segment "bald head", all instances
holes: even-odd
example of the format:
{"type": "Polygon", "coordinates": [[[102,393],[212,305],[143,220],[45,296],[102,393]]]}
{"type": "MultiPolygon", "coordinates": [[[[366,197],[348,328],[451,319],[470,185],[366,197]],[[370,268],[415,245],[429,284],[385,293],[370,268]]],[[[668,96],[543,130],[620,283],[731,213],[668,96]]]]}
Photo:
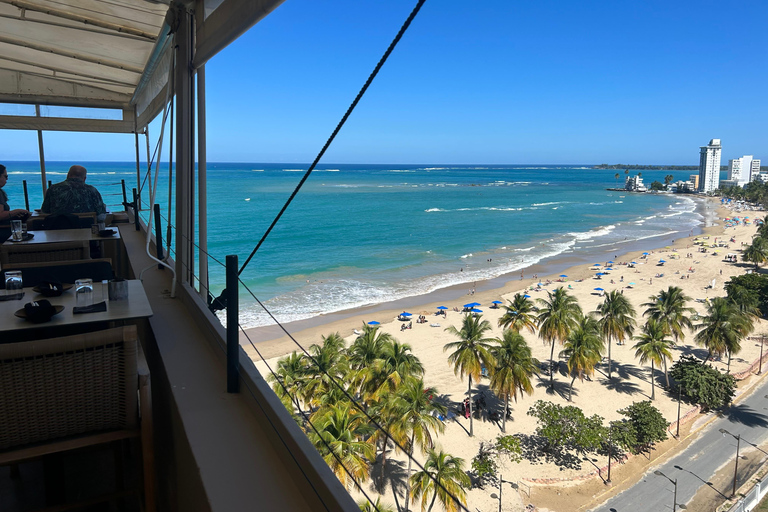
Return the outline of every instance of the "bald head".
{"type": "Polygon", "coordinates": [[[70,167],[67,175],[67,179],[77,179],[83,181],[85,181],[87,174],[87,170],[82,166],[78,165],[74,165],[70,167]]]}

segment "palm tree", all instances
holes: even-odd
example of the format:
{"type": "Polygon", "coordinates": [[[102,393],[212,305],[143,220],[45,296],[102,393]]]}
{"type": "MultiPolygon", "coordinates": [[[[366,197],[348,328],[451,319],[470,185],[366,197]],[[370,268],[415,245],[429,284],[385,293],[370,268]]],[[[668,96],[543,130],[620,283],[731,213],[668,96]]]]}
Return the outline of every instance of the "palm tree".
{"type": "Polygon", "coordinates": [[[498,326],[518,332],[524,328],[528,329],[534,335],[536,328],[536,320],[535,313],[538,311],[533,302],[523,294],[517,293],[507,307],[503,306],[506,310],[505,314],[498,319],[498,326]]]}
{"type": "Polygon", "coordinates": [[[386,374],[383,363],[387,347],[395,340],[390,334],[380,331],[378,327],[364,324],[362,334],[358,336],[348,350],[348,359],[351,372],[348,380],[351,388],[357,390],[364,404],[369,405],[375,398],[376,393],[386,378],[386,374]]]}
{"type": "Polygon", "coordinates": [[[759,265],[768,261],[768,243],[765,238],[758,236],[753,239],[752,244],[745,249],[742,257],[747,261],[754,262],[756,270],[759,266],[759,265]]]}
{"type": "Polygon", "coordinates": [[[616,181],[618,187],[618,182],[620,175],[619,173],[615,173],[615,177],[616,181]]]}
{"type": "Polygon", "coordinates": [[[272,386],[273,390],[289,411],[293,411],[294,407],[294,400],[301,413],[301,398],[304,394],[303,389],[306,383],[307,363],[305,357],[294,352],[289,355],[278,360],[276,372],[267,376],[267,380],[272,386]]]}
{"type": "Polygon", "coordinates": [[[741,348],[740,342],[754,330],[754,325],[750,314],[742,312],[734,303],[723,297],[716,297],[710,301],[707,307],[707,314],[701,318],[701,323],[695,326],[700,330],[695,337],[695,342],[708,349],[708,355],[704,362],[708,360],[716,353],[719,357],[728,352],[728,373],[732,355],[739,352],[741,348]]]}
{"type": "MultiPolygon", "coordinates": [[[[650,317],[643,328],[643,334],[634,338],[639,341],[633,347],[636,351],[634,356],[639,358],[640,365],[651,361],[651,376],[652,391],[651,400],[655,400],[655,391],[654,364],[662,365],[662,361],[671,360],[672,356],[670,349],[672,341],[665,338],[668,334],[666,330],[661,323],[650,317]]],[[[667,375],[667,387],[669,387],[669,381],[667,375]]]]}
{"type": "Polygon", "coordinates": [[[532,351],[522,336],[517,332],[510,330],[504,330],[502,338],[496,340],[499,345],[492,348],[491,353],[495,362],[490,372],[490,388],[500,397],[504,399],[505,406],[502,415],[502,431],[506,432],[505,425],[510,394],[517,401],[518,391],[530,395],[534,392],[530,377],[539,374],[539,361],[532,357],[532,351]]]}
{"type": "MultiPolygon", "coordinates": [[[[395,410],[398,417],[392,429],[392,435],[408,452],[408,476],[411,472],[414,449],[417,445],[423,453],[434,446],[433,433],[443,432],[445,428],[444,423],[436,417],[437,414],[446,415],[446,407],[434,401],[438,391],[434,388],[425,388],[422,379],[408,378],[402,385],[397,394],[395,410]]],[[[407,483],[405,502],[407,512],[411,493],[410,478],[407,483]]]]}
{"type": "Polygon", "coordinates": [[[468,392],[470,408],[470,436],[473,436],[472,393],[472,379],[479,380],[482,372],[482,367],[491,368],[492,357],[489,351],[493,339],[484,337],[486,332],[492,328],[488,320],[482,320],[481,315],[475,316],[471,314],[467,314],[462,321],[461,329],[457,330],[454,326],[450,326],[444,330],[460,338],[459,341],[449,343],[444,346],[444,351],[453,350],[447,359],[454,367],[454,373],[461,376],[463,381],[464,375],[468,375],[468,392]]]}
{"type": "Polygon", "coordinates": [[[383,391],[394,392],[407,377],[422,377],[424,374],[424,368],[421,362],[411,351],[411,346],[407,344],[396,342],[384,346],[383,364],[386,376],[386,379],[381,387],[383,391]]]}
{"type": "Polygon", "coordinates": [[[464,470],[464,460],[441,451],[429,450],[428,457],[423,470],[411,475],[410,480],[413,490],[412,501],[414,505],[421,496],[421,509],[430,512],[438,497],[446,512],[458,512],[461,506],[466,506],[466,494],[465,489],[471,487],[471,480],[464,470]],[[430,493],[432,497],[427,508],[430,493]]]}
{"type": "Polygon", "coordinates": [[[344,355],[343,345],[344,340],[336,333],[322,338],[322,345],[313,344],[309,348],[310,358],[308,358],[306,374],[307,378],[304,388],[303,401],[311,406],[317,406],[321,397],[342,382],[342,377],[347,374],[348,364],[347,359],[344,355]]]}
{"type": "Polygon", "coordinates": [[[365,416],[347,402],[342,403],[328,406],[321,415],[317,416],[313,423],[318,432],[310,431],[309,437],[323,458],[345,488],[349,490],[353,482],[365,482],[369,475],[370,462],[374,457],[374,447],[370,440],[365,439],[372,431],[365,416]]]}
{"type": "Polygon", "coordinates": [[[598,307],[596,312],[601,316],[600,323],[600,330],[608,343],[608,379],[611,379],[611,346],[613,338],[622,343],[626,337],[632,337],[636,323],[634,318],[636,313],[633,307],[625,296],[618,291],[614,290],[607,294],[603,302],[598,307]]]}
{"type": "Polygon", "coordinates": [[[377,497],[375,503],[364,500],[357,502],[361,512],[396,512],[394,508],[388,505],[385,505],[380,502],[380,497],[377,497]]]}
{"type": "Polygon", "coordinates": [[[550,360],[550,389],[554,390],[554,352],[555,342],[564,342],[570,330],[576,326],[578,318],[583,314],[576,298],[572,296],[561,286],[552,291],[548,291],[548,299],[538,299],[541,306],[537,321],[539,329],[539,337],[552,346],[550,360]]]}
{"type": "Polygon", "coordinates": [[[595,365],[601,361],[604,346],[600,334],[600,326],[598,321],[590,315],[580,317],[577,325],[568,335],[564,344],[564,349],[559,355],[567,359],[567,365],[569,372],[572,376],[572,380],[570,384],[568,401],[572,401],[572,392],[573,384],[577,377],[582,381],[585,375],[590,376],[594,374],[595,365]]]}
{"type": "Polygon", "coordinates": [[[684,339],[683,328],[693,329],[693,325],[688,315],[692,315],[696,313],[695,309],[686,306],[686,303],[692,299],[685,295],[682,289],[674,286],[670,286],[667,291],[661,290],[658,295],[653,295],[649,297],[650,302],[641,305],[647,308],[643,315],[653,319],[663,327],[665,334],[673,336],[675,343],[684,339]]]}

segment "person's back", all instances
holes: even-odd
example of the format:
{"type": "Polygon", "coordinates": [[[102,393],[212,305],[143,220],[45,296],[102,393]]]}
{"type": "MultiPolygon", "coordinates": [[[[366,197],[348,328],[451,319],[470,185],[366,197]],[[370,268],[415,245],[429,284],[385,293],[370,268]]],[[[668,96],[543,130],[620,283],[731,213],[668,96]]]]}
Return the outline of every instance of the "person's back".
{"type": "Polygon", "coordinates": [[[54,215],[93,212],[100,214],[106,213],[106,209],[100,194],[96,188],[85,183],[87,171],[84,167],[76,165],[70,168],[65,181],[50,186],[41,207],[42,212],[54,215]]]}

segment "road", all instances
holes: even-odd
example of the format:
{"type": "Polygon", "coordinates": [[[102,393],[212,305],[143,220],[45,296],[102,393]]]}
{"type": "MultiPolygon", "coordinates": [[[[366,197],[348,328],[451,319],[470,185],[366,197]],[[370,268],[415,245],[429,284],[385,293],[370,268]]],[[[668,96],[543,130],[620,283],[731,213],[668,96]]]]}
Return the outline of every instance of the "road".
{"type": "MultiPolygon", "coordinates": [[[[762,380],[747,398],[739,401],[737,405],[731,407],[724,416],[711,421],[691,444],[682,452],[659,466],[655,466],[644,475],[641,481],[592,510],[596,512],[663,512],[672,510],[674,486],[670,480],[677,480],[677,503],[687,503],[701,487],[707,485],[719,467],[735,459],[737,439],[727,434],[721,434],[719,430],[724,429],[736,436],[741,435],[740,450],[752,448],[749,443],[760,445],[768,439],[768,399],[764,398],[768,390],[768,380],[762,380]],[[654,474],[654,470],[659,470],[670,479],[654,474]]],[[[730,490],[725,493],[726,497],[730,497],[730,490]]],[[[744,481],[739,480],[738,485],[742,485],[744,481]]]]}

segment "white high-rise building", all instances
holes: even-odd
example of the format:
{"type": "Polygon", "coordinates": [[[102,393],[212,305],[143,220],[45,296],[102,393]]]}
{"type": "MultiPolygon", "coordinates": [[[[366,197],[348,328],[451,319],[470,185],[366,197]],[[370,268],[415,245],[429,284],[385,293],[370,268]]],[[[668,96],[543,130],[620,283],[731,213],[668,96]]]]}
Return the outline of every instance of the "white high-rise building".
{"type": "Polygon", "coordinates": [[[719,186],[719,178],[721,158],[721,143],[720,139],[712,139],[708,145],[700,147],[699,184],[698,191],[706,193],[716,190],[719,186]]]}
{"type": "Polygon", "coordinates": [[[755,159],[753,158],[751,162],[750,177],[750,181],[754,181],[756,178],[760,173],[760,168],[761,160],[759,159],[755,159]]]}
{"type": "Polygon", "coordinates": [[[736,183],[742,186],[749,181],[750,174],[749,171],[744,172],[742,165],[742,158],[738,158],[729,160],[728,173],[728,180],[736,183]]]}

